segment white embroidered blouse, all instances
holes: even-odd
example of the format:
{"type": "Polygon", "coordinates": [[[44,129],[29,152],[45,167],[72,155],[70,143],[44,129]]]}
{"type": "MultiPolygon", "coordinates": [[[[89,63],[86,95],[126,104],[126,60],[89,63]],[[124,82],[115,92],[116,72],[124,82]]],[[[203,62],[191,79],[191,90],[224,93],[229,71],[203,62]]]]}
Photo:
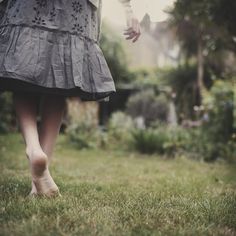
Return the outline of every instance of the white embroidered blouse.
{"type": "MultiPolygon", "coordinates": [[[[33,27],[46,28],[61,31],[65,31],[73,34],[77,34],[95,41],[99,40],[100,33],[102,0],[33,0],[0,0],[0,34],[1,32],[1,28],[11,25],[16,25],[33,27]]],[[[123,5],[126,14],[132,13],[132,10],[130,0],[117,0],[123,5]]]]}

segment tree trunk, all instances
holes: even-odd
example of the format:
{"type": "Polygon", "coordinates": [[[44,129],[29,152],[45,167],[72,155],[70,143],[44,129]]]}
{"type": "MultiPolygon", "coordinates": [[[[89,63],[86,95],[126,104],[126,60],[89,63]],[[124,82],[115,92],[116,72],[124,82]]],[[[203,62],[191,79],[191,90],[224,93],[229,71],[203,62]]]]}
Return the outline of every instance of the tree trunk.
{"type": "Polygon", "coordinates": [[[197,61],[198,65],[197,76],[197,83],[199,98],[199,105],[201,104],[202,100],[202,95],[204,88],[204,84],[203,80],[204,76],[204,63],[203,48],[202,41],[201,37],[199,37],[198,42],[198,48],[197,61]]]}

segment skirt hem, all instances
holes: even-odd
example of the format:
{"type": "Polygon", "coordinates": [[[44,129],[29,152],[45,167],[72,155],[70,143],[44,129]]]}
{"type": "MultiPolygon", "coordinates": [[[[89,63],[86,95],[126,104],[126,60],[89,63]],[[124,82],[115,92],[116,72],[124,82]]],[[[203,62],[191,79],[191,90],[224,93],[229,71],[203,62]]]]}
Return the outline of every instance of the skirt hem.
{"type": "Polygon", "coordinates": [[[93,92],[93,93],[83,90],[81,87],[77,86],[73,87],[75,88],[55,88],[57,87],[51,88],[43,86],[42,86],[22,80],[18,78],[10,77],[1,77],[0,75],[0,93],[8,91],[11,92],[24,92],[31,93],[39,95],[56,95],[68,97],[78,97],[83,101],[103,101],[107,102],[110,100],[109,97],[112,94],[116,92],[116,90],[112,90],[97,92],[93,92]]]}

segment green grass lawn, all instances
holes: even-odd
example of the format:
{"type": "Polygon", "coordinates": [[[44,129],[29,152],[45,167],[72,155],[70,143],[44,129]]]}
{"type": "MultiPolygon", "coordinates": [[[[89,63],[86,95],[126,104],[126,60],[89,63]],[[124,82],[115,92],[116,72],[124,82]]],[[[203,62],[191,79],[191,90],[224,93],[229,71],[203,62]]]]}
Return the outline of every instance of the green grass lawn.
{"type": "Polygon", "coordinates": [[[164,159],[158,156],[150,156],[120,151],[98,150],[88,150],[78,151],[68,144],[62,134],[58,140],[51,169],[52,174],[61,191],[62,197],[54,199],[31,199],[27,198],[30,188],[30,179],[27,160],[24,154],[24,142],[19,134],[0,136],[0,235],[41,235],[161,235],[236,235],[236,167],[222,162],[210,164],[189,160],[183,156],[175,159],[164,159]]]}

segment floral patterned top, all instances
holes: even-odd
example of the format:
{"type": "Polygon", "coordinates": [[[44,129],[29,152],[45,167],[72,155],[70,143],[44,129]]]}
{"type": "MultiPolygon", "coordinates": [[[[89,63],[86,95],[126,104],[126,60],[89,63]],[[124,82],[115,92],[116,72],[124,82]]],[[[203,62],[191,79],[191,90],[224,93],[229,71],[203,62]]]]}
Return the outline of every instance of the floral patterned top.
{"type": "MultiPolygon", "coordinates": [[[[5,11],[1,10],[3,15],[0,19],[0,28],[5,26],[12,25],[23,25],[31,27],[43,27],[48,29],[60,31],[64,31],[68,32],[72,34],[76,34],[81,36],[95,41],[99,40],[101,16],[101,10],[102,0],[99,1],[99,7],[95,8],[89,1],[85,0],[10,0],[6,0],[5,7],[5,11]]],[[[4,4],[4,0],[2,4],[2,8],[4,4]]]]}

